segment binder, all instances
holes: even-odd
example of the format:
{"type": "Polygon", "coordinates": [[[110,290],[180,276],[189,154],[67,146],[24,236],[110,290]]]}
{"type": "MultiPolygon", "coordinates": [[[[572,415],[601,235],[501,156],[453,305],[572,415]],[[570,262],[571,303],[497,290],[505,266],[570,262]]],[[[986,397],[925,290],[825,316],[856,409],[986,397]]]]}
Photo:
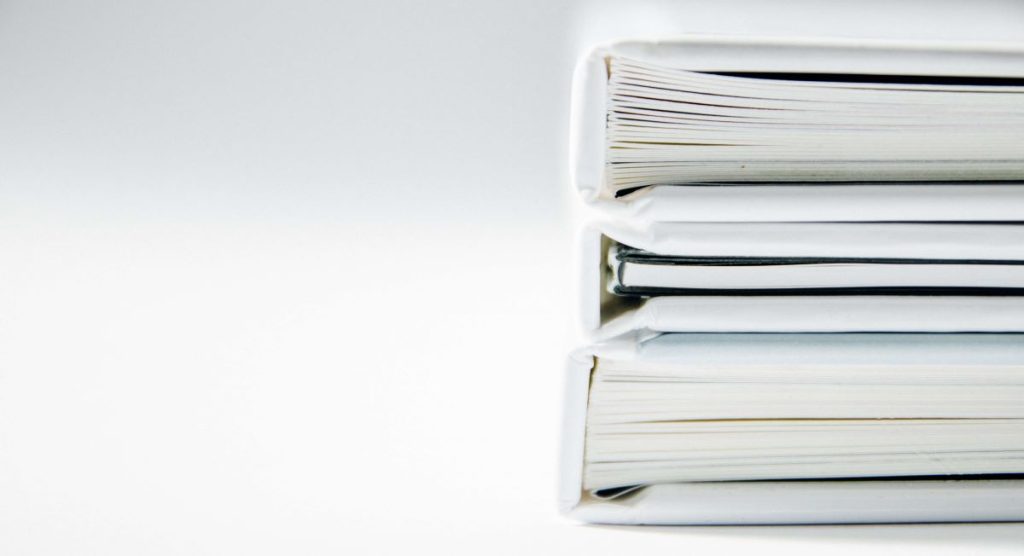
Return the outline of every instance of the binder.
{"type": "Polygon", "coordinates": [[[1024,520],[1024,475],[1013,473],[871,477],[788,480],[666,481],[598,491],[584,487],[588,411],[597,362],[604,358],[645,362],[644,347],[667,336],[746,335],[834,336],[859,333],[895,339],[919,336],[960,342],[976,351],[992,336],[1013,344],[1024,330],[1024,297],[1015,291],[961,292],[954,291],[870,292],[728,292],[686,291],[686,295],[632,294],[615,287],[613,248],[619,245],[660,257],[744,257],[905,258],[1016,263],[1022,256],[1020,217],[1024,212],[1024,177],[1012,162],[994,180],[963,172],[947,179],[855,181],[753,179],[747,175],[704,182],[668,181],[624,189],[616,186],[609,172],[609,66],[614,57],[685,71],[760,79],[825,80],[839,76],[851,82],[928,83],[984,83],[1011,88],[1024,86],[1024,45],[931,43],[696,36],[666,40],[632,40],[597,47],[581,59],[574,77],[570,148],[571,181],[591,221],[578,233],[578,316],[588,345],[574,351],[567,360],[559,505],[564,515],[587,522],[613,524],[759,524],[1013,521],[1024,520]]]}

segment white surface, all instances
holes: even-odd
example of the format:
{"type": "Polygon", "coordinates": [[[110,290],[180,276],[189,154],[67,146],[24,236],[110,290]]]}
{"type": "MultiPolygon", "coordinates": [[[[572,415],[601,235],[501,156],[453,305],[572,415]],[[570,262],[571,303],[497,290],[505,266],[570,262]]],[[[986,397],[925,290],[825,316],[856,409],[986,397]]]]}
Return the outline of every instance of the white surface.
{"type": "Polygon", "coordinates": [[[1016,525],[945,526],[619,529],[577,526],[556,516],[554,480],[562,374],[573,297],[518,275],[516,263],[530,256],[551,275],[570,275],[566,135],[570,78],[578,44],[649,32],[811,33],[933,39],[953,37],[1024,41],[1021,6],[1013,2],[786,2],[644,2],[613,14],[610,2],[239,2],[10,2],[0,5],[0,394],[0,549],[5,554],[379,554],[440,548],[449,553],[724,554],[755,551],[761,554],[936,554],[1020,552],[1024,529],[1016,525]],[[355,258],[394,272],[371,283],[351,271],[355,258]],[[460,297],[451,290],[457,276],[471,278],[460,297]],[[437,264],[436,249],[463,257],[437,264]]]}

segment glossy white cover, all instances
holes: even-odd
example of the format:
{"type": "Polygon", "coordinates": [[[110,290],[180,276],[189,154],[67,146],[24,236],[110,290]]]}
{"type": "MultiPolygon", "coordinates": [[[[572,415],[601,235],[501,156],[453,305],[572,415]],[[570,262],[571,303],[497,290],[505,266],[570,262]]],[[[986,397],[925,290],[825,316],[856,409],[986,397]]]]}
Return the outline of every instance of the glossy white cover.
{"type": "MultiPolygon", "coordinates": [[[[591,200],[589,205],[608,215],[638,223],[671,222],[887,222],[1017,221],[1024,212],[1024,189],[1021,185],[972,183],[960,185],[903,184],[877,185],[856,185],[686,186],[660,186],[644,189],[615,200],[592,197],[588,190],[584,192],[584,197],[591,200]]],[[[593,166],[592,173],[604,167],[601,162],[593,166]]]]}

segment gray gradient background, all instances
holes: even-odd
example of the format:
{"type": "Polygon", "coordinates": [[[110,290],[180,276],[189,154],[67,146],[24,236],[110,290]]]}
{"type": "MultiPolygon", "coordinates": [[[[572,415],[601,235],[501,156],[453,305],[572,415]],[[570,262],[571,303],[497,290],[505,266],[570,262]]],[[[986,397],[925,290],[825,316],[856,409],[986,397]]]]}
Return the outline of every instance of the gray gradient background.
{"type": "Polygon", "coordinates": [[[554,515],[554,483],[562,359],[573,338],[571,284],[572,210],[565,166],[570,73],[582,45],[618,36],[695,33],[1024,41],[1024,3],[1010,1],[572,2],[464,2],[0,1],[0,552],[7,554],[362,554],[441,549],[456,553],[729,553],[733,552],[858,554],[866,550],[921,554],[1020,552],[1024,530],[1016,525],[622,530],[573,526],[554,515]]]}

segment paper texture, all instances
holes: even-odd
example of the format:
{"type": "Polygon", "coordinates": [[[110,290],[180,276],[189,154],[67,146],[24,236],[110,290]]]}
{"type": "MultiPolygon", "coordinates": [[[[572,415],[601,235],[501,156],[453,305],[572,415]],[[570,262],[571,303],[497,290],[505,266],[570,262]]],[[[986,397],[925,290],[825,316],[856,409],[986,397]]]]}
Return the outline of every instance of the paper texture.
{"type": "Polygon", "coordinates": [[[624,42],[596,48],[585,56],[578,65],[574,86],[573,116],[570,134],[571,169],[573,182],[585,200],[612,199],[606,187],[605,164],[605,95],[607,84],[607,68],[605,62],[608,56],[619,55],[646,62],[695,71],[833,73],[948,76],[1024,77],[1024,49],[990,44],[963,45],[858,41],[792,41],[773,39],[741,39],[714,37],[699,37],[682,40],[651,42],[624,42]]]}
{"type": "MultiPolygon", "coordinates": [[[[611,524],[780,524],[966,521],[1016,521],[1024,519],[1024,480],[826,481],[791,482],[683,483],[654,485],[618,499],[600,500],[582,490],[582,439],[585,434],[586,406],[593,356],[614,358],[649,357],[659,360],[679,353],[664,346],[641,349],[635,338],[620,338],[576,352],[569,360],[566,379],[568,404],[565,413],[563,455],[560,479],[560,507],[567,516],[587,522],[611,524]]],[[[753,356],[760,361],[760,354],[722,353],[718,349],[718,357],[731,359],[753,356]]],[[[702,346],[684,338],[692,348],[715,350],[713,343],[702,346]]],[[[942,352],[928,352],[930,361],[942,357],[942,352]]],[[[845,360],[843,353],[831,353],[831,359],[845,360]]],[[[816,355],[808,352],[803,357],[816,355]]]]}

